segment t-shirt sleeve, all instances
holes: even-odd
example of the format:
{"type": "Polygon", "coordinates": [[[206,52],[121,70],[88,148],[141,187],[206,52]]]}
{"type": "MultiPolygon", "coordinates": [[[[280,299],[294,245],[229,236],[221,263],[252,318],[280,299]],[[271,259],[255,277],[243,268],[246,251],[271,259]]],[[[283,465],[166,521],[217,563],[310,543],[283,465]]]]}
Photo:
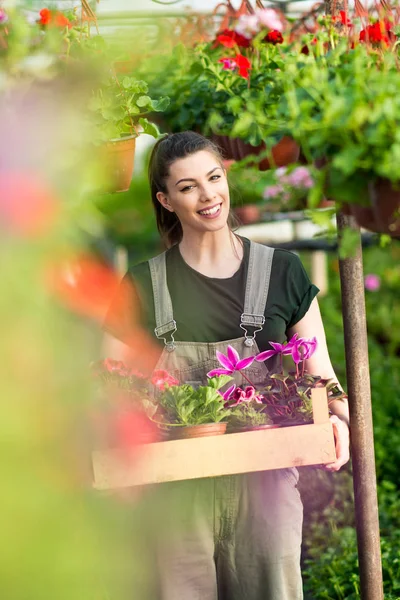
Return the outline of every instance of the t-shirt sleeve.
{"type": "Polygon", "coordinates": [[[319,292],[319,288],[312,284],[306,271],[301,261],[298,256],[292,253],[287,253],[290,254],[289,265],[287,272],[288,279],[287,286],[291,311],[291,315],[287,327],[287,331],[291,328],[303,318],[309,309],[313,300],[319,292]]]}
{"type": "Polygon", "coordinates": [[[149,270],[147,264],[140,264],[124,276],[115,296],[112,301],[106,315],[103,325],[104,330],[123,342],[129,343],[139,326],[145,324],[147,319],[146,300],[148,293],[148,280],[149,270]]]}

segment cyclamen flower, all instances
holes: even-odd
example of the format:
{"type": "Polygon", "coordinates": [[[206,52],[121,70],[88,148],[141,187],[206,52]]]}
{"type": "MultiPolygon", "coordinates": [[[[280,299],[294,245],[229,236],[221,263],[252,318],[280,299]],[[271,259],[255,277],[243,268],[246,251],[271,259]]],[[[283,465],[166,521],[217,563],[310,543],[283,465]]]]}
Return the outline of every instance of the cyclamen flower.
{"type": "Polygon", "coordinates": [[[314,353],[317,347],[317,341],[316,337],[312,338],[313,339],[308,340],[304,338],[299,338],[294,341],[292,348],[291,354],[294,362],[297,366],[301,362],[310,358],[314,353]]]}
{"type": "Polygon", "coordinates": [[[179,381],[172,376],[165,370],[157,370],[154,371],[151,379],[151,383],[157,388],[161,391],[164,391],[166,385],[170,386],[174,386],[179,385],[179,381]]]}
{"type": "Polygon", "coordinates": [[[219,368],[211,370],[207,375],[210,378],[215,376],[224,375],[230,375],[236,371],[240,371],[245,369],[251,365],[256,357],[251,357],[240,359],[238,352],[231,346],[229,345],[227,349],[227,356],[217,350],[216,355],[219,362],[223,368],[219,368]]]}
{"type": "Polygon", "coordinates": [[[270,346],[272,346],[272,349],[263,352],[259,354],[255,357],[256,361],[263,362],[268,359],[275,355],[288,355],[292,353],[293,346],[297,339],[299,334],[295,334],[290,341],[285,344],[281,344],[276,342],[269,342],[270,346]]]}
{"type": "Polygon", "coordinates": [[[265,36],[263,41],[275,45],[283,43],[283,37],[280,31],[279,31],[275,29],[271,31],[265,36]]]}

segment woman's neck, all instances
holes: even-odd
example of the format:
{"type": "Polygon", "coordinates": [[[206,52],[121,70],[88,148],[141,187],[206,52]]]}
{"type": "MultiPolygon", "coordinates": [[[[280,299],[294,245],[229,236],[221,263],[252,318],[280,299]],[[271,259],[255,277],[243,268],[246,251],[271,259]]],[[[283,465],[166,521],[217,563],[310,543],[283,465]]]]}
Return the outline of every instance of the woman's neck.
{"type": "Polygon", "coordinates": [[[193,269],[209,277],[218,278],[229,278],[239,269],[243,256],[243,249],[241,241],[232,233],[228,227],[216,232],[208,232],[200,236],[193,235],[192,233],[185,235],[185,231],[179,246],[180,253],[185,262],[193,269]]]}

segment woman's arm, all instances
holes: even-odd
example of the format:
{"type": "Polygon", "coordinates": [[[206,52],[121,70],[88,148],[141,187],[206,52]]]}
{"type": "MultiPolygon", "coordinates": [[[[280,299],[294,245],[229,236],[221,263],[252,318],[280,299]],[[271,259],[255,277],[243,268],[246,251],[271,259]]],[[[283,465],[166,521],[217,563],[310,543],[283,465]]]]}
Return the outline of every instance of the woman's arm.
{"type": "MultiPolygon", "coordinates": [[[[294,326],[288,332],[290,337],[298,332],[299,337],[308,338],[316,337],[318,343],[317,348],[312,357],[306,361],[306,369],[309,373],[320,376],[325,379],[332,379],[339,384],[340,389],[343,389],[337,379],[330,358],[327,346],[325,333],[317,299],[314,299],[306,315],[294,326]]],[[[336,462],[326,466],[327,470],[336,471],[349,460],[349,411],[347,399],[334,401],[330,404],[330,408],[333,414],[331,418],[334,427],[336,442],[337,461],[336,462]]]]}

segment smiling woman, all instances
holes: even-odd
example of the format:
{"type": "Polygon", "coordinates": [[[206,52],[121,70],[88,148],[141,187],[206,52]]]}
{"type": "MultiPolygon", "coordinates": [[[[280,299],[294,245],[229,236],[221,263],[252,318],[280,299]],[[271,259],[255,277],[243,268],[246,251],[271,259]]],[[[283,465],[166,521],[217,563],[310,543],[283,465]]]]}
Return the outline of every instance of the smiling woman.
{"type": "MultiPolygon", "coordinates": [[[[150,162],[149,175],[158,228],[170,248],[166,252],[133,268],[124,279],[136,290],[146,328],[155,335],[160,344],[158,361],[154,368],[165,370],[181,384],[201,386],[207,382],[207,374],[219,367],[216,357],[229,356],[236,384],[242,385],[236,363],[240,355],[247,365],[247,372],[254,386],[264,386],[269,371],[276,371],[277,353],[266,354],[266,363],[254,362],[254,356],[271,350],[271,339],[281,343],[298,333],[300,337],[317,339],[319,348],[305,366],[309,371],[328,379],[335,377],[326,347],[324,331],[315,298],[318,289],[312,285],[298,257],[291,253],[262,246],[234,234],[229,222],[230,206],[229,185],[218,149],[213,143],[196,133],[184,132],[165,136],[155,145],[150,162]]],[[[195,598],[229,600],[301,600],[303,596],[300,567],[302,504],[296,487],[298,476],[296,470],[282,469],[251,474],[176,482],[168,487],[168,502],[163,502],[163,520],[171,529],[157,541],[152,564],[158,564],[159,592],[150,599],[175,600],[195,598]]],[[[335,416],[338,434],[338,460],[329,467],[337,471],[348,459],[348,426],[335,416]]],[[[123,324],[129,322],[114,303],[105,322],[107,330],[122,341],[127,340],[123,324]]],[[[339,418],[348,420],[347,407],[339,418]]]]}

